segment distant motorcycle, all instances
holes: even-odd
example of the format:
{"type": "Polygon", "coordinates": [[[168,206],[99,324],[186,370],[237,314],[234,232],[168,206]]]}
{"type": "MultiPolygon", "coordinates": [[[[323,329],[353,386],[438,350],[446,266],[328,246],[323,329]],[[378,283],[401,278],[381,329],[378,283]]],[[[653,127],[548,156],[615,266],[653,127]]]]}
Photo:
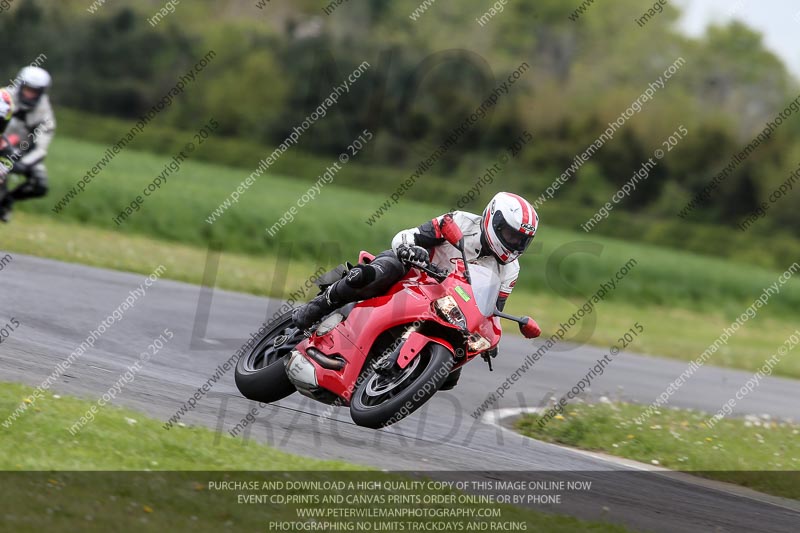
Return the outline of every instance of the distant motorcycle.
{"type": "MultiPolygon", "coordinates": [[[[542,331],[531,317],[515,317],[495,310],[501,281],[492,269],[467,262],[463,247],[463,235],[450,216],[446,216],[441,226],[445,239],[462,252],[462,258],[453,260],[455,267],[449,274],[429,262],[413,264],[407,275],[382,296],[344,306],[325,317],[312,332],[304,332],[293,326],[290,313],[283,315],[238,361],[235,373],[236,386],[245,397],[261,402],[275,402],[297,391],[323,403],[349,406],[352,419],[357,425],[374,428],[391,425],[417,410],[437,392],[450,374],[481,354],[491,367],[491,359],[484,353],[498,344],[502,334],[499,317],[517,321],[524,337],[535,339],[542,331]]],[[[370,262],[374,256],[362,250],[359,261],[370,262]]]]}

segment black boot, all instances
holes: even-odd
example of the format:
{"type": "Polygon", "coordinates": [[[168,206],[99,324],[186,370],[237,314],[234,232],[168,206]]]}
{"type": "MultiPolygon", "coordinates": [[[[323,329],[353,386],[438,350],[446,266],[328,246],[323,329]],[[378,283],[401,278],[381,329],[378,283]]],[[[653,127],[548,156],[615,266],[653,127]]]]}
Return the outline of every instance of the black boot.
{"type": "Polygon", "coordinates": [[[296,327],[305,330],[338,307],[337,303],[331,300],[330,297],[332,290],[337,283],[343,283],[339,281],[330,286],[321,294],[314,298],[306,304],[296,308],[292,314],[292,321],[296,327]]]}
{"type": "Polygon", "coordinates": [[[359,300],[359,291],[375,279],[375,271],[370,265],[357,265],[350,270],[345,278],[337,281],[328,287],[325,291],[294,311],[292,315],[292,319],[295,326],[301,329],[307,329],[322,318],[337,308],[349,303],[359,300]]]}

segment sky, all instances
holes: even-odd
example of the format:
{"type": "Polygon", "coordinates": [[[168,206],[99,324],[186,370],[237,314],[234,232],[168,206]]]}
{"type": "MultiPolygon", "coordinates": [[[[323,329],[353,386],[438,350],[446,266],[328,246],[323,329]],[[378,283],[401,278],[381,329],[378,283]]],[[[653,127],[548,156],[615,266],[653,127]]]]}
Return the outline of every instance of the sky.
{"type": "Polygon", "coordinates": [[[694,36],[701,35],[708,24],[715,23],[724,23],[734,18],[763,33],[766,46],[782,58],[795,77],[800,78],[800,29],[800,3],[796,0],[673,0],[675,4],[682,8],[684,14],[679,26],[687,33],[694,36]]]}

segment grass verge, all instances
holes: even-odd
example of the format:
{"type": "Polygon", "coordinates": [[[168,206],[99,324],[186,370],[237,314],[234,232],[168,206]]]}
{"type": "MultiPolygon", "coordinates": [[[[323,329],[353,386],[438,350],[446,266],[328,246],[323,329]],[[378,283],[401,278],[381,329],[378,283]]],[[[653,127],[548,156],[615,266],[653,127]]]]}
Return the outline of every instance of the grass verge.
{"type": "MultiPolygon", "coordinates": [[[[56,224],[50,217],[20,213],[2,242],[5,250],[105,268],[148,274],[159,264],[166,266],[169,278],[196,284],[202,283],[208,253],[207,249],[154,239],[146,236],[124,234],[69,222],[56,224]]],[[[603,347],[611,345],[638,320],[646,327],[645,334],[636,340],[633,350],[684,360],[694,359],[730,325],[732,318],[722,311],[706,312],[652,305],[646,306],[609,300],[598,304],[595,326],[589,330],[586,342],[603,347]]],[[[318,268],[318,264],[302,256],[293,258],[287,255],[281,263],[276,256],[257,257],[245,254],[223,253],[220,259],[216,282],[219,288],[287,299],[318,268]],[[275,281],[285,276],[285,283],[275,281]]],[[[764,364],[764,358],[775,350],[797,327],[789,317],[757,315],[711,357],[709,364],[755,371],[764,364]]],[[[584,303],[577,298],[565,298],[548,291],[536,292],[519,287],[509,301],[508,310],[512,313],[533,315],[540,322],[546,335],[550,335],[584,303]]],[[[800,358],[786,358],[773,370],[776,375],[800,378],[800,358]]],[[[340,261],[339,257],[325,256],[318,263],[330,266],[340,261]]],[[[540,340],[531,344],[532,351],[538,347],[540,340]]],[[[507,330],[515,333],[516,329],[511,327],[507,330]]]]}
{"type": "Polygon", "coordinates": [[[709,415],[699,411],[683,409],[661,409],[640,425],[634,419],[644,413],[645,407],[626,403],[595,404],[577,403],[569,405],[566,411],[540,428],[537,415],[526,415],[517,420],[516,429],[525,435],[543,441],[563,444],[589,450],[600,451],[650,464],[655,464],[671,469],[691,472],[701,476],[742,485],[762,492],[800,500],[800,425],[750,416],[743,418],[725,418],[710,429],[703,423],[709,415]]]}
{"type": "MultiPolygon", "coordinates": [[[[101,409],[94,422],[73,437],[66,431],[72,421],[83,415],[93,402],[63,396],[45,395],[10,428],[0,427],[0,482],[4,496],[0,502],[0,520],[11,531],[172,531],[269,530],[270,521],[306,522],[298,517],[297,508],[310,506],[268,501],[249,505],[238,500],[240,495],[269,493],[265,490],[219,490],[210,485],[209,481],[235,481],[262,482],[299,479],[321,482],[375,479],[404,479],[380,472],[352,472],[368,470],[352,464],[294,456],[257,443],[243,441],[199,427],[177,427],[167,433],[159,421],[129,410],[112,407],[101,409]]],[[[529,529],[562,532],[576,531],[623,532],[624,528],[506,506],[490,506],[499,508],[503,521],[527,523],[529,529]]],[[[10,412],[34,391],[31,387],[3,382],[0,386],[0,412],[10,412]]],[[[279,492],[283,495],[307,495],[310,491],[299,488],[279,492]]],[[[432,489],[429,493],[446,494],[455,492],[432,489]]],[[[379,508],[378,504],[365,504],[358,507],[379,508]]],[[[466,505],[461,507],[488,508],[484,505],[466,505]]],[[[325,493],[349,492],[333,489],[325,493]]],[[[433,518],[433,522],[453,519],[433,518]]],[[[432,505],[437,509],[453,506],[432,505]]]]}
{"type": "MultiPolygon", "coordinates": [[[[250,442],[245,447],[242,440],[201,427],[177,426],[168,431],[163,430],[163,423],[127,409],[111,408],[100,409],[93,422],[88,424],[73,437],[67,429],[95,403],[66,396],[50,395],[36,401],[8,429],[0,423],[0,470],[38,471],[49,470],[92,470],[96,471],[139,470],[351,470],[360,468],[347,463],[303,458],[250,442]]],[[[33,388],[18,384],[0,383],[0,412],[7,414],[12,412],[33,392],[33,388]]]]}

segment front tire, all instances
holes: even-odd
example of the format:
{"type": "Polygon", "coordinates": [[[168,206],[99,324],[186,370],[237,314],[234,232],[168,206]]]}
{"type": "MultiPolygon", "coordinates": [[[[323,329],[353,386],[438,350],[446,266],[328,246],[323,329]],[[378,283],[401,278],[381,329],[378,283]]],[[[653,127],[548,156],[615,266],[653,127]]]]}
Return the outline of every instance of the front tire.
{"type": "Polygon", "coordinates": [[[297,391],[286,374],[284,360],[291,352],[304,338],[303,331],[293,326],[290,311],[278,318],[274,325],[257,338],[252,348],[244,353],[238,360],[235,371],[235,379],[236,385],[242,395],[251,400],[266,403],[278,401],[297,391]]]}
{"type": "Polygon", "coordinates": [[[353,420],[357,425],[375,429],[388,426],[406,417],[418,409],[437,392],[449,375],[454,363],[453,354],[446,348],[431,341],[405,369],[396,371],[388,376],[376,373],[374,369],[368,369],[366,375],[354,392],[351,400],[350,413],[353,420]]]}

